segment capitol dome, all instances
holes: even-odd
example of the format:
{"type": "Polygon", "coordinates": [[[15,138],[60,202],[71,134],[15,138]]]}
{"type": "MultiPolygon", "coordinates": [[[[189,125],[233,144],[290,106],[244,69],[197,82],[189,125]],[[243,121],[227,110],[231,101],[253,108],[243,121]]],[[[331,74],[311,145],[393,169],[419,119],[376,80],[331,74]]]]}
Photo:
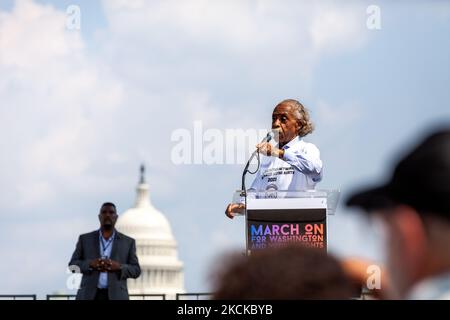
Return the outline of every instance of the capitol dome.
{"type": "Polygon", "coordinates": [[[129,294],[166,294],[167,298],[175,298],[175,293],[184,293],[184,287],[183,264],[178,258],[177,249],[177,245],[168,220],[163,214],[152,205],[149,194],[149,186],[145,181],[144,174],[145,168],[141,165],[141,178],[136,190],[137,194],[136,200],[133,207],[120,214],[116,226],[117,230],[135,239],[137,254],[141,268],[141,276],[137,279],[128,279],[129,294]]]}

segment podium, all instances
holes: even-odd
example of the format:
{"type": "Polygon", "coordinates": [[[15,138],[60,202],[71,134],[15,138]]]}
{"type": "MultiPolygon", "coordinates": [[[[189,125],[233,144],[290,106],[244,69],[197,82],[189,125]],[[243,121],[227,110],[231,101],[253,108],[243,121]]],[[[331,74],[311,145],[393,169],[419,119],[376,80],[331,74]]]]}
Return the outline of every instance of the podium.
{"type": "MultiPolygon", "coordinates": [[[[246,249],[247,255],[256,250],[278,247],[291,243],[299,244],[327,251],[327,217],[334,214],[339,198],[340,192],[336,190],[288,191],[278,191],[247,191],[245,217],[246,249]]],[[[245,203],[242,190],[238,190],[234,195],[233,202],[245,203]]]]}

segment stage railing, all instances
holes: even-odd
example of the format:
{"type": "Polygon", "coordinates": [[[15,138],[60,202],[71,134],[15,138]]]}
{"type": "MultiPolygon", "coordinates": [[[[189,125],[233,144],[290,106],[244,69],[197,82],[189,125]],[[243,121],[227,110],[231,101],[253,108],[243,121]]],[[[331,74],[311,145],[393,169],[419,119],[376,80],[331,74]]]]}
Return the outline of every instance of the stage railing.
{"type": "MultiPolygon", "coordinates": [[[[129,294],[130,300],[166,300],[166,295],[164,294],[129,294]]],[[[56,294],[54,295],[48,295],[46,296],[46,300],[75,300],[76,295],[66,295],[56,294]]]]}
{"type": "Polygon", "coordinates": [[[179,293],[177,294],[176,295],[176,300],[209,300],[211,299],[213,294],[211,293],[182,293],[184,294],[179,293]]]}
{"type": "MultiPolygon", "coordinates": [[[[178,293],[174,296],[176,300],[208,300],[212,299],[213,295],[212,293],[178,293]]],[[[166,294],[130,294],[130,300],[167,300],[166,294]]],[[[10,295],[6,294],[4,295],[0,295],[0,300],[37,300],[37,294],[28,294],[10,295]]],[[[75,300],[75,295],[51,294],[46,296],[46,300],[75,300]]],[[[368,300],[377,299],[375,294],[369,290],[363,290],[359,299],[364,300],[368,300]]]]}
{"type": "Polygon", "coordinates": [[[20,295],[0,295],[0,300],[36,300],[36,295],[34,294],[26,295],[22,294],[20,295]]]}

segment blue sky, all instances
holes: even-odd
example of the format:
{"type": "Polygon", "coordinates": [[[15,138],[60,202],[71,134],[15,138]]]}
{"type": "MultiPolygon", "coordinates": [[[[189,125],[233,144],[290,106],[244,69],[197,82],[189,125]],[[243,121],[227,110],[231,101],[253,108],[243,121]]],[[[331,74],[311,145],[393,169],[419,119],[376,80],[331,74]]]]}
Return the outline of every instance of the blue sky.
{"type": "MultiPolygon", "coordinates": [[[[269,128],[273,105],[286,98],[299,98],[310,110],[317,130],[306,139],[319,147],[326,168],[321,188],[339,188],[344,199],[353,188],[383,180],[388,173],[391,163],[399,154],[431,128],[450,119],[450,40],[450,3],[446,1],[377,1],[381,11],[381,30],[368,30],[366,8],[374,2],[356,1],[336,2],[264,1],[216,2],[138,1],[7,1],[0,2],[0,144],[4,155],[0,160],[0,213],[0,251],[11,263],[0,266],[2,273],[15,275],[0,280],[1,293],[48,293],[65,289],[65,266],[73,250],[77,235],[97,227],[96,216],[100,203],[113,200],[122,213],[133,204],[140,162],[147,164],[152,203],[168,217],[179,246],[179,255],[184,264],[187,291],[208,291],[207,275],[218,254],[230,249],[243,250],[243,220],[227,221],[222,212],[240,183],[241,165],[172,165],[170,157],[172,132],[181,127],[192,131],[194,120],[201,120],[205,128],[269,128]],[[65,30],[65,8],[70,4],[80,5],[82,17],[80,32],[65,30]]],[[[340,206],[336,215],[330,218],[330,248],[337,254],[382,259],[380,244],[364,218],[340,206]]]]}

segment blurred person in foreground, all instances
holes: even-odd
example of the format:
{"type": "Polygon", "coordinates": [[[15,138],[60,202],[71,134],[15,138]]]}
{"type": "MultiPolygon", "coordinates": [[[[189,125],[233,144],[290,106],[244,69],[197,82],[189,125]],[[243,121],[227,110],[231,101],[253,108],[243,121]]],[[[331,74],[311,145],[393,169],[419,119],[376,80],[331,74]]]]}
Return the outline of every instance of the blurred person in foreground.
{"type": "Polygon", "coordinates": [[[224,257],[225,265],[212,277],[215,288],[213,298],[220,300],[227,299],[244,300],[255,299],[260,300],[264,299],[287,300],[310,299],[349,299],[358,295],[357,289],[344,272],[339,262],[324,251],[297,245],[289,245],[284,247],[260,250],[253,252],[249,257],[238,254],[224,257]]]}
{"type": "Polygon", "coordinates": [[[387,269],[390,278],[391,294],[390,298],[413,299],[450,299],[450,252],[449,248],[450,238],[450,127],[440,130],[429,136],[398,162],[389,181],[383,185],[359,192],[350,197],[347,201],[347,206],[360,207],[370,214],[384,226],[385,242],[387,258],[387,269]]]}

